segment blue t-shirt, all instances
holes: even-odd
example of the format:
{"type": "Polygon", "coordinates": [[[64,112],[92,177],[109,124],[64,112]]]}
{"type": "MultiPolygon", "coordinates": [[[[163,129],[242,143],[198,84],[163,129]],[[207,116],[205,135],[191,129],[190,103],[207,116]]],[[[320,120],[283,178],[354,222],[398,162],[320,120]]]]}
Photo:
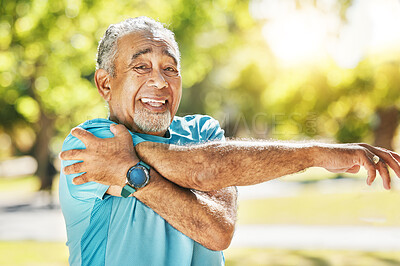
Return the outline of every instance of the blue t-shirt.
{"type": "MultiPolygon", "coordinates": [[[[224,265],[224,258],[222,252],[209,250],[174,228],[159,215],[134,197],[123,198],[105,194],[109,186],[91,182],[81,185],[74,185],[71,180],[80,174],[66,175],[61,172],[60,177],[59,194],[60,202],[66,225],[68,239],[67,244],[70,254],[69,261],[70,265],[108,265],[141,265],[145,266],[174,265],[224,265]]],[[[196,115],[181,117],[175,117],[169,128],[169,136],[165,138],[146,134],[131,133],[135,145],[143,141],[159,142],[180,145],[205,142],[211,140],[224,140],[224,132],[220,127],[218,121],[208,116],[196,115]]],[[[109,128],[114,122],[100,118],[87,121],[79,126],[102,138],[114,137],[109,128]]],[[[69,134],[64,142],[62,150],[79,149],[85,149],[84,143],[69,134]]],[[[62,161],[62,167],[69,165],[78,161],[62,161]]]]}

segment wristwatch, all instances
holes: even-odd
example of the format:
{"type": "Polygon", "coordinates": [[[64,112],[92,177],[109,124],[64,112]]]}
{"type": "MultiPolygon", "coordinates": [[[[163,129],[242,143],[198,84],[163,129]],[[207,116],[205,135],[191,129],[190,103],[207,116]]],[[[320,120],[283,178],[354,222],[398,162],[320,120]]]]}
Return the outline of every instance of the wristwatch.
{"type": "Polygon", "coordinates": [[[126,198],[137,190],[137,189],[145,187],[149,181],[150,177],[149,170],[150,172],[150,167],[145,163],[141,161],[139,161],[136,165],[132,166],[127,172],[126,177],[126,183],[121,192],[121,196],[125,198],[126,198]]]}

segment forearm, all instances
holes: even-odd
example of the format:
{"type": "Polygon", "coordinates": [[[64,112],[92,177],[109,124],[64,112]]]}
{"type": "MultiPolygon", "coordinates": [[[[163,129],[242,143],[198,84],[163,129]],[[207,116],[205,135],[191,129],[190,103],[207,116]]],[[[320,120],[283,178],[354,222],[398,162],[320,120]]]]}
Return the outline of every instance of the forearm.
{"type": "Polygon", "coordinates": [[[155,171],[151,169],[151,180],[147,186],[134,193],[135,197],[152,209],[179,231],[206,247],[213,250],[222,250],[228,247],[233,236],[234,229],[236,218],[236,190],[229,188],[216,192],[218,195],[224,195],[222,199],[199,194],[195,191],[180,187],[163,178],[155,171]]]}
{"type": "Polygon", "coordinates": [[[192,188],[199,190],[208,191],[230,186],[239,186],[256,184],[282,176],[298,172],[314,165],[313,156],[315,146],[308,144],[290,144],[274,142],[255,141],[253,142],[229,141],[227,142],[212,142],[199,145],[187,146],[180,146],[146,142],[141,143],[135,147],[137,153],[142,159],[150,164],[167,179],[181,186],[192,188]]]}

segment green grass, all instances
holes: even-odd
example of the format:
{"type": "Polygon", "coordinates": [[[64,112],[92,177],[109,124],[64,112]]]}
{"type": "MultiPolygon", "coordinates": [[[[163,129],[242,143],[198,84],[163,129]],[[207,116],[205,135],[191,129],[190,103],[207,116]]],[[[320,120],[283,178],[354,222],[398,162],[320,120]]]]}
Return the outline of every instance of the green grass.
{"type": "Polygon", "coordinates": [[[400,192],[395,191],[383,191],[360,193],[325,194],[315,191],[304,192],[295,197],[279,198],[271,198],[255,200],[244,200],[239,203],[238,216],[238,224],[283,224],[326,225],[369,225],[392,226],[400,226],[400,213],[398,210],[398,202],[400,202],[400,192]]]}
{"type": "MultiPolygon", "coordinates": [[[[224,252],[227,266],[272,266],[290,266],[294,265],[315,266],[372,266],[391,266],[400,265],[400,256],[399,252],[372,252],[350,251],[342,250],[338,251],[332,250],[291,250],[273,249],[251,248],[230,248],[224,252]]],[[[68,266],[68,250],[64,243],[52,242],[16,241],[12,241],[6,242],[0,241],[0,265],[5,266],[68,266]]]]}
{"type": "Polygon", "coordinates": [[[399,252],[373,252],[351,251],[343,250],[339,251],[329,250],[293,250],[249,248],[230,248],[225,252],[226,266],[292,266],[296,265],[313,266],[396,266],[400,265],[400,256],[399,252]]]}
{"type": "Polygon", "coordinates": [[[68,264],[68,249],[64,243],[54,242],[47,242],[25,241],[0,241],[0,265],[5,266],[67,266],[68,264]]]}

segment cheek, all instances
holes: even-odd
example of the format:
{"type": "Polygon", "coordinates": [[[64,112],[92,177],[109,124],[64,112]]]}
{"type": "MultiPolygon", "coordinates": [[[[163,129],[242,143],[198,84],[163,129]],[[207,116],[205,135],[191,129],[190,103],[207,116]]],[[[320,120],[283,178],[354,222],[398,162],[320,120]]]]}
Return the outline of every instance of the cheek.
{"type": "Polygon", "coordinates": [[[182,93],[182,89],[177,89],[177,91],[175,93],[175,104],[178,105],[179,105],[181,99],[182,93]]]}
{"type": "Polygon", "coordinates": [[[173,96],[174,100],[173,107],[173,111],[176,112],[177,110],[178,109],[182,94],[181,80],[178,80],[174,82],[173,96]]]}
{"type": "Polygon", "coordinates": [[[134,102],[136,98],[138,92],[142,86],[142,85],[144,82],[140,80],[134,79],[132,79],[131,82],[126,82],[124,85],[123,92],[121,95],[122,99],[121,100],[125,102],[134,102]]]}

